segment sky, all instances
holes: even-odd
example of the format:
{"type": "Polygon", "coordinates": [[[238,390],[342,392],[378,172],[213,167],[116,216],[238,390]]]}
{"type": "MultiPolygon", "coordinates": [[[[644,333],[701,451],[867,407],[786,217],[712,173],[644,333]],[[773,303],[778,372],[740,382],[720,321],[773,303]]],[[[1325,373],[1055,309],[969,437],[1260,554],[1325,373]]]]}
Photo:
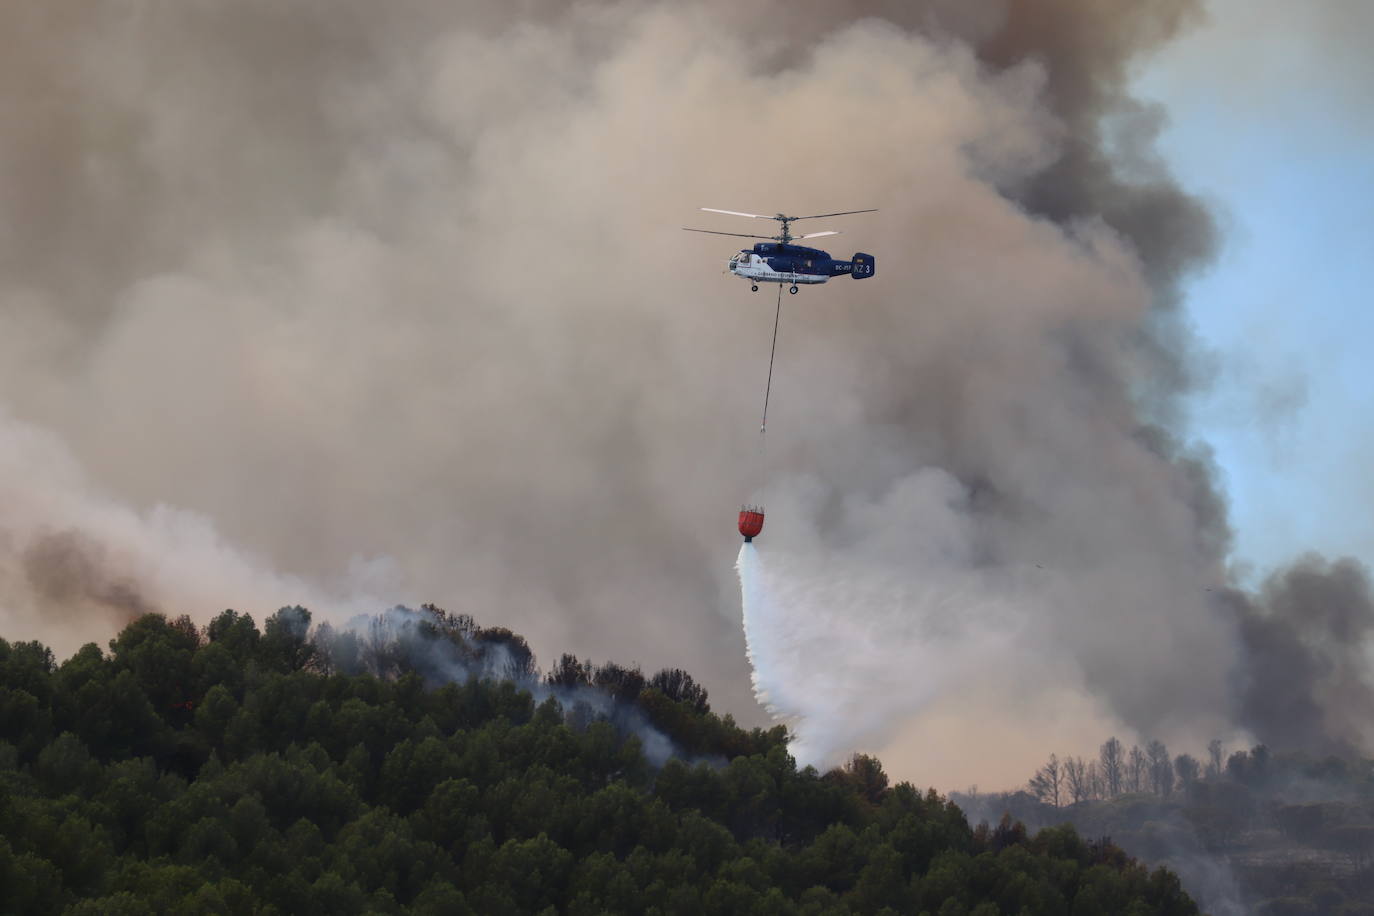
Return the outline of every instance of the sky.
{"type": "Polygon", "coordinates": [[[1168,109],[1158,146],[1185,187],[1203,196],[1221,217],[1226,238],[1215,264],[1187,283],[1187,311],[1210,354],[1212,386],[1192,398],[1193,431],[1214,446],[1231,502],[1237,562],[1249,565],[1252,579],[1308,550],[1374,560],[1374,485],[1368,468],[1374,442],[1374,317],[1370,255],[1374,246],[1374,161],[1368,153],[1374,114],[1366,40],[1374,23],[1368,4],[1330,0],[1312,4],[1210,0],[1208,20],[1160,51],[1137,76],[1137,91],[1168,109]]]}

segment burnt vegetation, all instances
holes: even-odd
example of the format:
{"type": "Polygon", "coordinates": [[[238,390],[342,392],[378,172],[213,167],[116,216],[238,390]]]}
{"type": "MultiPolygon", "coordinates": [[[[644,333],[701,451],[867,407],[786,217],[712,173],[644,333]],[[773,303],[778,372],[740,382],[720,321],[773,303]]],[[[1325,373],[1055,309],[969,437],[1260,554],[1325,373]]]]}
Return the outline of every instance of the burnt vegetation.
{"type": "Polygon", "coordinates": [[[1145,869],[1109,842],[1085,842],[1068,826],[1034,835],[1009,818],[974,830],[950,800],[888,779],[877,759],[860,755],[827,774],[794,766],[783,728],[747,731],[710,710],[706,691],[681,669],[655,673],[563,656],[542,679],[526,642],[516,634],[427,606],[417,611],[398,608],[348,631],[313,623],[303,607],[282,608],[259,628],[250,616],[227,610],[204,627],[150,613],[135,620],[104,651],[90,643],[60,665],[42,644],[0,641],[0,911],[22,913],[793,913],[1084,913],[1185,914],[1198,912],[1171,872],[1145,869]]]}
{"type": "Polygon", "coordinates": [[[1214,739],[1200,756],[1184,753],[1173,756],[1157,739],[1128,749],[1115,736],[1102,744],[1095,759],[1053,756],[1032,775],[1023,791],[985,795],[956,793],[954,798],[975,819],[1010,815],[1035,828],[1071,823],[1087,836],[1108,836],[1139,859],[1177,869],[1202,906],[1217,913],[1374,915],[1374,759],[1275,751],[1262,744],[1234,750],[1214,739]]]}

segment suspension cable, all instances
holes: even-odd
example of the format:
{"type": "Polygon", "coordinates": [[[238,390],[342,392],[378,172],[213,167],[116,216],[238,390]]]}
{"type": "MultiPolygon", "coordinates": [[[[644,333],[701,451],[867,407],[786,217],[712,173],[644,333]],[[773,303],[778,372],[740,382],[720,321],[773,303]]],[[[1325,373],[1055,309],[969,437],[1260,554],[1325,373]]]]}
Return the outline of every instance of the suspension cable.
{"type": "Polygon", "coordinates": [[[775,314],[775,324],[773,332],[772,347],[770,351],[770,358],[760,432],[761,437],[766,433],[766,422],[769,399],[771,391],[771,381],[779,326],[782,289],[782,284],[778,283],[777,307],[775,314]]]}

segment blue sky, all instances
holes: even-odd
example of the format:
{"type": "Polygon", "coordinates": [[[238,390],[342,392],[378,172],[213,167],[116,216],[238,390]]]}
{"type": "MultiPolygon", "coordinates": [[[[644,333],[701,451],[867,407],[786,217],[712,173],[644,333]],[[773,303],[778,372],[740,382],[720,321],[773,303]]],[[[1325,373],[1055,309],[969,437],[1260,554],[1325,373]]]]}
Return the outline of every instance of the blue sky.
{"type": "Polygon", "coordinates": [[[1370,279],[1374,264],[1374,156],[1371,152],[1374,75],[1363,40],[1374,33],[1374,4],[1355,0],[1316,0],[1311,6],[1275,0],[1212,0],[1210,20],[1156,58],[1138,77],[1137,92],[1166,106],[1170,118],[1159,147],[1185,187],[1209,200],[1220,216],[1225,246],[1214,267],[1187,285],[1187,309],[1209,353],[1214,382],[1192,401],[1192,433],[1213,444],[1231,499],[1238,558],[1261,572],[1308,550],[1374,560],[1374,393],[1374,303],[1370,279]]]}

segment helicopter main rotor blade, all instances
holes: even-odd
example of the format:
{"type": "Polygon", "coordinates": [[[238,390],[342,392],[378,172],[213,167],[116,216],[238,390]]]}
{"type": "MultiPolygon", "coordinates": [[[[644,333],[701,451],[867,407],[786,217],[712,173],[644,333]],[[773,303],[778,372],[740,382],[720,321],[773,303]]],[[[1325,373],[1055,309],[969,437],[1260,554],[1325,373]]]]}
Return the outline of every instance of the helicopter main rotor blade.
{"type": "Polygon", "coordinates": [[[734,211],[712,208],[700,207],[703,211],[754,218],[762,218],[775,219],[778,217],[743,212],[739,211],[734,211]]]}
{"type": "Polygon", "coordinates": [[[724,232],[712,230],[706,230],[684,227],[682,227],[684,231],[692,231],[704,233],[740,237],[775,240],[777,237],[738,233],[724,232]]]}
{"type": "Polygon", "coordinates": [[[795,237],[795,240],[801,240],[825,236],[829,236],[841,234],[839,231],[827,230],[829,231],[821,231],[810,233],[795,237]]]}
{"type": "Polygon", "coordinates": [[[794,220],[818,218],[833,216],[857,214],[858,213],[877,212],[877,207],[872,209],[868,209],[852,211],[843,211],[835,213],[820,214],[807,216],[793,217],[788,217],[789,220],[794,220]]]}

